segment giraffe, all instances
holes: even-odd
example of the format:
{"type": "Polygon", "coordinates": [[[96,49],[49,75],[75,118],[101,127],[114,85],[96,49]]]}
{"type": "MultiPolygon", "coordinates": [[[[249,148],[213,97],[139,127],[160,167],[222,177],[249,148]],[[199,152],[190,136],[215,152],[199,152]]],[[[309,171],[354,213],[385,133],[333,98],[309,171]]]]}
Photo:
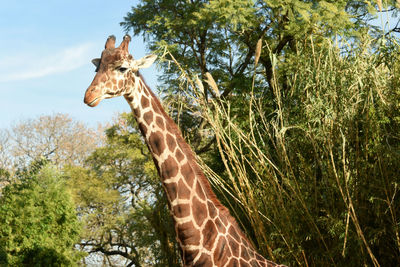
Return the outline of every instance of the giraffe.
{"type": "Polygon", "coordinates": [[[149,67],[156,59],[156,55],[149,55],[136,61],[129,53],[128,46],[131,39],[129,35],[125,35],[119,47],[115,47],[115,36],[108,37],[101,58],[91,60],[96,67],[96,74],[85,94],[84,103],[92,107],[97,106],[101,100],[118,96],[124,96],[130,106],[139,126],[140,130],[151,153],[168,200],[168,205],[174,222],[176,237],[182,252],[182,259],[184,266],[281,266],[271,261],[267,260],[257,253],[227,209],[217,199],[207,179],[201,170],[190,147],[184,140],[178,127],[164,110],[160,102],[144,81],[138,69],[149,67]]]}

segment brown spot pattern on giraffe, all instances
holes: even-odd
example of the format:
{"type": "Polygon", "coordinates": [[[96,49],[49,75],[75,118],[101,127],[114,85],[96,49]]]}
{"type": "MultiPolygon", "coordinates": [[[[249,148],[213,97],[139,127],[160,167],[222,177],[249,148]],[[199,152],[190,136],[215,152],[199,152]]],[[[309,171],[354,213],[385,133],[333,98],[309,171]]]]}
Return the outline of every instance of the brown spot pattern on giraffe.
{"type": "Polygon", "coordinates": [[[149,101],[147,97],[143,96],[142,95],[141,102],[141,106],[143,109],[148,107],[149,105],[149,101]]]}
{"type": "Polygon", "coordinates": [[[179,150],[181,149],[177,149],[175,153],[176,159],[179,161],[177,162],[181,162],[184,158],[184,156],[183,153],[179,150]]]}
{"type": "Polygon", "coordinates": [[[152,97],[151,102],[151,104],[152,108],[156,113],[161,115],[162,113],[159,108],[154,99],[152,97]]]}
{"type": "Polygon", "coordinates": [[[196,186],[196,191],[197,195],[200,199],[205,201],[206,199],[205,195],[200,183],[198,182],[200,181],[197,181],[196,186]]]}
{"type": "Polygon", "coordinates": [[[213,266],[213,265],[212,261],[211,256],[208,255],[203,253],[201,256],[196,262],[194,266],[199,267],[206,267],[213,266]]]}
{"type": "Polygon", "coordinates": [[[237,241],[240,242],[240,238],[238,234],[237,233],[236,229],[231,225],[228,230],[228,232],[230,235],[231,236],[237,241]]]}
{"type": "Polygon", "coordinates": [[[136,118],[139,118],[141,114],[141,112],[139,108],[136,108],[132,111],[134,111],[134,114],[136,118]]]}
{"type": "Polygon", "coordinates": [[[150,135],[149,140],[149,144],[152,150],[155,155],[160,156],[163,151],[165,150],[165,146],[162,133],[157,131],[158,132],[152,132],[150,135]]]}
{"type": "Polygon", "coordinates": [[[166,138],[166,142],[168,147],[171,152],[173,152],[174,151],[177,144],[176,145],[176,141],[175,139],[171,134],[167,133],[166,138]]]}
{"type": "Polygon", "coordinates": [[[143,118],[145,121],[147,125],[151,125],[150,124],[153,120],[153,112],[151,111],[147,111],[149,112],[144,113],[143,118]]]}
{"type": "Polygon", "coordinates": [[[222,222],[226,227],[228,224],[228,218],[229,214],[226,213],[228,212],[224,212],[221,210],[219,212],[220,214],[219,218],[220,218],[222,222]]]}
{"type": "Polygon", "coordinates": [[[186,183],[187,181],[188,186],[192,187],[194,181],[195,175],[189,163],[188,162],[181,166],[181,173],[184,178],[185,176],[186,183]]]}
{"type": "Polygon", "coordinates": [[[157,172],[161,178],[161,174],[160,169],[158,165],[158,163],[154,157],[152,157],[154,163],[156,168],[157,172]]]}
{"type": "Polygon", "coordinates": [[[181,242],[188,245],[199,245],[200,243],[200,231],[196,229],[195,228],[192,222],[184,222],[186,223],[178,224],[177,228],[178,232],[178,237],[181,242]]]}
{"type": "Polygon", "coordinates": [[[168,179],[176,176],[178,173],[179,168],[177,163],[175,159],[171,156],[167,156],[169,157],[161,164],[161,174],[163,179],[168,179]]]}
{"type": "Polygon", "coordinates": [[[213,248],[215,240],[218,234],[217,230],[212,220],[208,220],[202,232],[203,238],[203,247],[208,250],[211,251],[212,247],[213,248]]]}
{"type": "Polygon", "coordinates": [[[240,259],[240,267],[251,267],[249,264],[242,259],[240,259]]]}
{"type": "Polygon", "coordinates": [[[174,201],[177,197],[177,183],[173,182],[173,183],[164,184],[164,186],[166,190],[167,195],[169,196],[169,200],[172,201],[174,201]]]}
{"type": "Polygon", "coordinates": [[[207,218],[207,209],[206,205],[199,201],[197,197],[193,197],[192,206],[192,213],[195,221],[198,226],[201,226],[206,218],[207,218]]]}
{"type": "MultiPolygon", "coordinates": [[[[126,82],[126,86],[128,87],[132,87],[133,86],[133,82],[129,80],[130,81],[126,82]]],[[[139,88],[139,93],[141,91],[139,88]]]]}
{"type": "MultiPolygon", "coordinates": [[[[165,130],[164,121],[160,116],[156,116],[156,120],[155,120],[157,125],[161,130],[165,130]]],[[[168,135],[167,137],[167,145],[168,143],[168,135]]],[[[174,150],[169,149],[172,151],[174,150]]],[[[169,145],[168,146],[169,148],[169,145]]]]}
{"type": "Polygon", "coordinates": [[[225,237],[223,237],[221,236],[218,240],[218,242],[213,254],[214,264],[218,266],[221,266],[228,261],[228,259],[231,255],[231,253],[226,241],[225,237]]]}
{"type": "Polygon", "coordinates": [[[183,218],[189,216],[190,214],[191,209],[190,208],[190,204],[178,204],[174,206],[173,207],[173,212],[175,216],[179,218],[183,218]]]}
{"type": "Polygon", "coordinates": [[[181,199],[186,199],[186,200],[190,199],[190,191],[188,187],[187,187],[182,179],[181,178],[178,182],[178,190],[177,188],[178,194],[178,198],[181,199]]]}
{"type": "MultiPolygon", "coordinates": [[[[129,102],[132,102],[134,98],[133,97],[132,95],[124,95],[125,99],[129,102]]],[[[139,110],[138,107],[137,109],[139,110]]]]}
{"type": "Polygon", "coordinates": [[[210,218],[214,219],[217,215],[217,211],[214,204],[209,200],[208,202],[207,200],[208,209],[210,218]]]}
{"type": "Polygon", "coordinates": [[[243,244],[244,244],[244,246],[248,247],[246,248],[250,247],[248,242],[247,242],[245,238],[242,237],[241,239],[243,244]]]}
{"type": "Polygon", "coordinates": [[[184,262],[187,263],[192,262],[199,252],[199,250],[185,250],[184,253],[183,258],[184,256],[184,262]]]}
{"type": "Polygon", "coordinates": [[[250,256],[250,258],[254,258],[255,257],[255,253],[253,251],[249,246],[248,249],[249,247],[248,252],[250,256]]]}
{"type": "Polygon", "coordinates": [[[140,122],[139,124],[139,128],[142,132],[145,137],[147,134],[147,128],[144,124],[140,122]]]}
{"type": "MultiPolygon", "coordinates": [[[[175,130],[170,123],[167,123],[166,126],[167,131],[171,133],[172,134],[174,134],[175,130]]],[[[172,119],[171,120],[172,122],[172,119]]],[[[177,137],[178,139],[178,136],[177,137]]]]}
{"type": "Polygon", "coordinates": [[[247,248],[242,245],[241,248],[241,258],[245,259],[246,261],[250,259],[247,249],[247,248]]]}
{"type": "Polygon", "coordinates": [[[264,260],[261,255],[260,256],[257,252],[256,254],[256,259],[260,261],[263,261],[264,260]]]}
{"type": "Polygon", "coordinates": [[[230,236],[227,237],[229,245],[231,249],[232,253],[234,257],[239,257],[239,244],[230,236]]]}
{"type": "Polygon", "coordinates": [[[219,218],[216,218],[215,220],[215,224],[217,228],[219,233],[225,234],[226,230],[224,225],[222,223],[219,218]]]}
{"type": "Polygon", "coordinates": [[[228,264],[229,267],[239,267],[239,263],[237,259],[236,258],[232,258],[228,264]]]}

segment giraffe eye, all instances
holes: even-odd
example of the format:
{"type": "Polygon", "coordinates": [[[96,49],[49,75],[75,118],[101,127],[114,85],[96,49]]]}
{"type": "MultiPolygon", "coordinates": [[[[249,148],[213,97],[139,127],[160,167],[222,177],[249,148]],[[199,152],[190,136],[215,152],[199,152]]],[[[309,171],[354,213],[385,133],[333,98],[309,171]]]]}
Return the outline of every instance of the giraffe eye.
{"type": "Polygon", "coordinates": [[[119,71],[122,73],[123,73],[128,69],[125,67],[121,67],[117,68],[118,70],[119,71]]]}

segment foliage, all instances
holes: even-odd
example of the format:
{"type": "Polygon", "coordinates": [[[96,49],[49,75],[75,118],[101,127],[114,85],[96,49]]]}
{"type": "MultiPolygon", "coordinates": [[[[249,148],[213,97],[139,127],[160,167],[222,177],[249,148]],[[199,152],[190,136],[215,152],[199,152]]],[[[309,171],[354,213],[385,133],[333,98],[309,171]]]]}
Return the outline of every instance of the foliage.
{"type": "Polygon", "coordinates": [[[94,130],[89,128],[82,123],[74,120],[68,114],[52,114],[54,115],[39,116],[39,118],[22,120],[17,124],[13,125],[11,130],[6,132],[4,130],[0,136],[0,165],[3,158],[7,159],[7,166],[10,170],[13,163],[19,167],[29,165],[31,161],[37,160],[43,157],[52,161],[55,165],[60,166],[67,164],[82,164],[87,156],[101,143],[101,135],[94,130]]]}
{"type": "MultiPolygon", "coordinates": [[[[269,258],[290,265],[310,265],[314,266],[341,265],[351,266],[370,265],[397,266],[400,260],[398,183],[399,185],[399,141],[398,40],[390,35],[393,28],[386,33],[368,24],[379,9],[375,2],[363,1],[170,1],[156,1],[144,0],[129,13],[122,24],[126,29],[149,38],[150,48],[160,55],[164,73],[161,91],[166,104],[197,152],[202,152],[203,166],[224,203],[229,206],[260,251],[269,258]],[[211,73],[219,87],[213,86],[207,73],[211,73]],[[253,59],[257,51],[258,66],[253,59]]],[[[394,8],[395,1],[387,1],[388,9],[394,8]]]]}
{"type": "MultiPolygon", "coordinates": [[[[220,99],[205,102],[201,95],[201,84],[197,83],[197,110],[210,124],[216,136],[218,152],[226,170],[218,173],[203,165],[216,187],[226,199],[248,233],[264,253],[272,258],[290,265],[349,265],[353,266],[372,265],[394,266],[400,263],[399,220],[400,206],[398,194],[399,174],[400,92],[398,88],[399,49],[395,39],[391,40],[394,46],[376,51],[371,45],[371,40],[367,38],[359,43],[345,55],[341,55],[341,50],[327,39],[324,44],[316,47],[311,38],[305,46],[298,46],[298,53],[285,61],[274,60],[272,99],[253,91],[246,97],[228,100],[220,99]],[[275,103],[275,109],[271,112],[270,103],[275,103]]],[[[196,84],[187,73],[183,73],[191,88],[196,88],[196,84]]],[[[204,159],[209,162],[213,158],[205,155],[204,159]]],[[[254,75],[255,80],[261,80],[262,76],[254,75]]]]}
{"type": "Polygon", "coordinates": [[[72,199],[60,174],[54,167],[42,161],[36,161],[28,168],[18,173],[18,183],[10,184],[3,189],[0,201],[0,259],[1,265],[22,266],[73,266],[81,256],[74,249],[74,245],[78,238],[81,227],[78,221],[72,199]]]}
{"type": "Polygon", "coordinates": [[[288,247],[291,256],[278,249],[274,252],[285,259],[294,258],[299,265],[373,265],[393,266],[399,263],[398,221],[399,205],[397,185],[400,179],[398,172],[399,166],[399,91],[392,86],[400,79],[393,70],[397,68],[396,51],[388,62],[380,63],[382,54],[372,54],[368,44],[345,57],[340,56],[339,50],[330,44],[314,51],[305,46],[289,64],[277,62],[277,67],[282,73],[276,73],[273,90],[276,108],[271,115],[267,102],[253,94],[248,104],[248,125],[238,120],[228,110],[216,105],[217,115],[213,114],[210,120],[221,142],[220,152],[227,158],[226,168],[231,171],[231,189],[243,204],[247,214],[253,214],[248,220],[259,243],[281,241],[277,248],[288,247]],[[290,85],[289,91],[284,91],[278,79],[283,76],[290,85]],[[239,183],[242,187],[235,187],[233,183],[239,183]],[[257,210],[262,216],[254,215],[257,210]],[[264,229],[271,234],[263,234],[264,229]],[[355,253],[361,256],[354,258],[355,253]]]}
{"type": "Polygon", "coordinates": [[[143,141],[135,129],[135,121],[131,114],[122,114],[115,125],[106,130],[107,141],[105,145],[95,150],[86,162],[86,168],[78,167],[69,167],[64,171],[69,178],[69,183],[72,188],[80,217],[84,223],[84,231],[82,237],[81,248],[91,253],[101,253],[112,262],[119,262],[125,265],[146,266],[175,266],[179,264],[179,259],[177,247],[174,243],[174,231],[172,223],[154,164],[143,141]]]}
{"type": "Polygon", "coordinates": [[[7,131],[3,129],[0,129],[0,167],[1,169],[5,169],[11,165],[12,163],[11,159],[10,161],[10,156],[8,152],[8,148],[10,144],[10,137],[7,131]]]}
{"type": "Polygon", "coordinates": [[[202,0],[190,1],[177,1],[165,0],[159,1],[143,0],[128,13],[121,24],[127,31],[133,30],[134,34],[141,34],[148,40],[149,48],[163,59],[160,63],[164,73],[161,79],[162,83],[158,89],[164,97],[164,102],[182,128],[183,133],[190,141],[195,151],[201,153],[209,150],[211,143],[215,142],[214,136],[204,134],[208,127],[206,121],[197,113],[187,111],[195,108],[195,104],[187,95],[194,96],[192,87],[184,88],[180,76],[181,70],[170,60],[176,60],[185,71],[192,75],[198,75],[203,83],[205,99],[214,99],[219,95],[224,98],[237,94],[248,93],[252,87],[251,71],[255,68],[252,60],[258,40],[264,40],[257,70],[264,73],[266,78],[253,90],[259,90],[268,95],[272,86],[272,60],[269,56],[269,51],[284,58],[291,55],[296,55],[297,44],[305,42],[309,36],[314,36],[314,43],[323,42],[323,36],[333,38],[340,36],[346,38],[357,38],[366,33],[362,30],[370,26],[368,22],[372,16],[368,11],[374,6],[370,2],[352,1],[312,1],[284,0],[276,1],[222,0],[206,1],[202,0]],[[217,93],[205,82],[207,72],[211,73],[218,85],[217,93]]]}

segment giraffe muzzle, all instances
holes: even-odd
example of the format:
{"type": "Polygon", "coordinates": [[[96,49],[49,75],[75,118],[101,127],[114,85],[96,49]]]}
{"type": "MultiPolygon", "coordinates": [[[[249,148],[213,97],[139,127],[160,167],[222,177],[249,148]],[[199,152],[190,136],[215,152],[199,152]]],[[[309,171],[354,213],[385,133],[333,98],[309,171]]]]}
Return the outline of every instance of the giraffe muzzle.
{"type": "Polygon", "coordinates": [[[93,107],[97,106],[100,101],[100,98],[95,98],[94,100],[89,103],[87,103],[88,106],[93,107]]]}
{"type": "Polygon", "coordinates": [[[93,98],[93,94],[90,94],[89,89],[84,98],[84,103],[91,107],[94,107],[98,105],[101,99],[101,97],[99,96],[96,97],[95,95],[93,98]]]}
{"type": "Polygon", "coordinates": [[[84,103],[91,107],[93,107],[97,106],[102,99],[102,95],[100,94],[100,90],[95,86],[91,85],[86,91],[84,99],[84,103]]]}

